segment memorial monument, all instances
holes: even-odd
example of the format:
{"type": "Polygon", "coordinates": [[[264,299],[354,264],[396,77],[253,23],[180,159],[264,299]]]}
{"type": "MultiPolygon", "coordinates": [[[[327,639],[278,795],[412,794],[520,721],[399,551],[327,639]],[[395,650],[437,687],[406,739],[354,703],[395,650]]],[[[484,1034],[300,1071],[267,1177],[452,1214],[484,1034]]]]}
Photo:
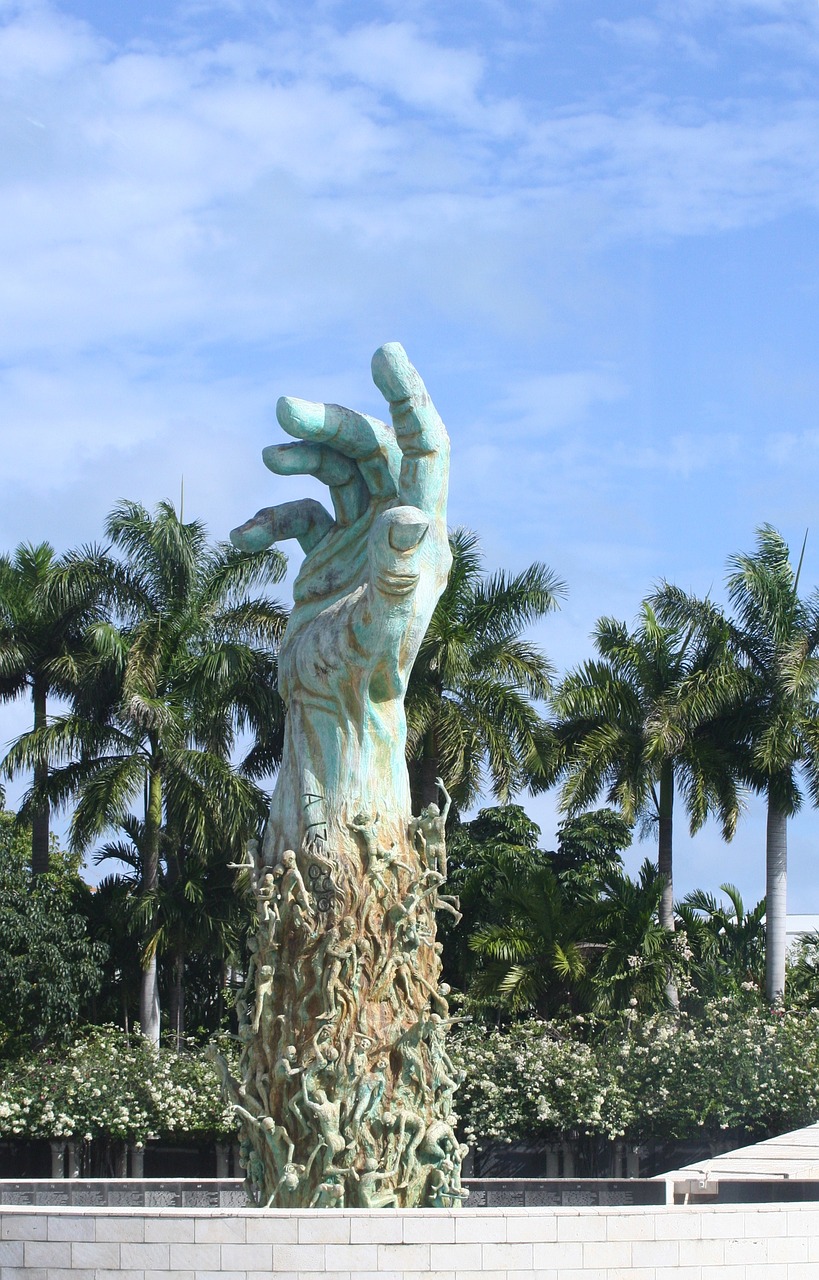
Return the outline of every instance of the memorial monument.
{"type": "Polygon", "coordinates": [[[258,917],[239,1013],[240,1079],[233,1078],[224,1059],[219,1063],[225,1088],[241,1121],[243,1161],[253,1202],[276,1207],[456,1206],[464,1197],[453,1097],[459,1080],[444,1046],[449,1015],[434,925],[438,909],[458,917],[458,900],[441,892],[446,878],[445,821],[450,798],[439,778],[441,800],[413,818],[405,756],[404,698],[409,674],[451,565],[446,522],[449,440],[419,376],[400,345],[391,342],[374,353],[371,374],[390,407],[392,426],[345,408],[282,398],[276,407],[279,424],[298,442],[265,448],[264,463],[277,475],[312,475],[328,485],[334,515],[311,498],[264,509],[230,535],[235,546],[252,551],[295,537],[305,553],[279,658],[279,687],[288,708],[284,752],[262,841],[250,843],[246,864],[256,893],[258,917]]]}

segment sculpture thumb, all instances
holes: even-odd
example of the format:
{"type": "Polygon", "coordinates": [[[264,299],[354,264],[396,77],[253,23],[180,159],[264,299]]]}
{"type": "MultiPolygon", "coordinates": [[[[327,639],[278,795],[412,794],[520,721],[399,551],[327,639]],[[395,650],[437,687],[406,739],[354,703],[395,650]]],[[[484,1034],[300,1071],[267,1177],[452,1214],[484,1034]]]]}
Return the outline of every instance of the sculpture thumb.
{"type": "Polygon", "coordinates": [[[380,593],[397,603],[414,593],[418,585],[424,558],[425,542],[431,521],[420,509],[410,506],[398,506],[383,512],[375,521],[370,535],[369,552],[372,586],[380,593]]]}

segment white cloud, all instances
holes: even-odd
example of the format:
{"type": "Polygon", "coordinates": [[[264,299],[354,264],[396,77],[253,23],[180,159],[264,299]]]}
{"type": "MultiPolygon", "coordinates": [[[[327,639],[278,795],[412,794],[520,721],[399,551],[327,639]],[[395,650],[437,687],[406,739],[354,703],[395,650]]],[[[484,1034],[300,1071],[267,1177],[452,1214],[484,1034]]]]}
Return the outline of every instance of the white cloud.
{"type": "Polygon", "coordinates": [[[472,115],[478,106],[477,92],[484,68],[484,59],[473,51],[443,47],[421,37],[413,25],[407,22],[369,23],[341,34],[327,32],[322,52],[332,58],[331,69],[334,73],[347,72],[361,82],[395,96],[411,106],[445,115],[472,115]]]}
{"type": "Polygon", "coordinates": [[[661,446],[635,447],[623,445],[618,452],[620,464],[640,470],[653,471],[674,475],[687,479],[696,474],[717,469],[721,470],[741,457],[746,446],[741,437],[736,433],[717,433],[705,434],[679,433],[671,435],[661,446]]]}
{"type": "Polygon", "coordinates": [[[587,421],[594,406],[598,404],[608,404],[621,399],[628,393],[621,378],[612,372],[603,370],[588,370],[545,374],[524,378],[514,384],[506,396],[496,407],[497,418],[503,423],[503,434],[518,439],[523,436],[539,436],[583,424],[587,421]]]}

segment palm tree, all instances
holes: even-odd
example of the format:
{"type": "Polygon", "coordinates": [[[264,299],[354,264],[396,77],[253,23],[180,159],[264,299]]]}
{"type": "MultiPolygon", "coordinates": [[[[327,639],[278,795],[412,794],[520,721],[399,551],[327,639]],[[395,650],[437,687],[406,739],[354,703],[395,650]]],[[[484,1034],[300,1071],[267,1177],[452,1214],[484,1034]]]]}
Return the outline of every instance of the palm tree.
{"type": "MultiPolygon", "coordinates": [[[[46,724],[49,695],[68,696],[72,691],[77,661],[87,626],[101,616],[102,601],[92,585],[81,579],[66,581],[66,590],[59,594],[53,590],[70,557],[57,558],[51,545],[45,542],[35,546],[21,543],[12,555],[0,555],[0,701],[10,701],[27,694],[32,700],[34,730],[42,730],[46,724]]],[[[35,876],[49,869],[50,806],[44,798],[29,813],[32,832],[31,866],[35,876]]],[[[40,755],[32,759],[35,782],[41,790],[48,776],[48,756],[40,755]]]]}
{"type": "Polygon", "coordinates": [[[484,774],[488,774],[493,794],[504,801],[529,778],[529,760],[537,753],[541,721],[532,701],[545,699],[551,690],[552,667],[538,647],[519,638],[523,628],[555,609],[566,588],[545,565],[535,563],[519,574],[483,576],[483,560],[475,533],[459,528],[450,537],[453,563],[447,586],[437,605],[410,677],[406,700],[408,727],[407,755],[414,802],[419,807],[437,799],[436,777],[444,776],[458,808],[470,805],[481,790],[484,774]]]}
{"type": "Polygon", "coordinates": [[[670,973],[680,967],[673,937],[659,924],[657,912],[664,883],[655,866],[646,859],[635,881],[619,868],[611,867],[599,881],[580,885],[570,876],[559,875],[543,861],[524,864],[509,854],[500,856],[491,899],[486,904],[493,919],[473,930],[468,944],[481,960],[467,993],[477,1006],[495,1006],[513,1013],[534,1010],[542,1016],[554,1016],[562,1010],[608,1013],[628,1007],[631,1001],[650,1010],[665,1002],[670,973]]]}
{"type": "Polygon", "coordinates": [[[672,988],[675,1002],[680,957],[671,934],[659,919],[659,910],[665,890],[665,879],[658,871],[657,865],[645,859],[635,881],[619,869],[610,871],[601,882],[601,894],[593,913],[594,935],[603,945],[594,975],[595,1009],[601,1012],[626,1009],[632,1002],[643,1009],[655,1009],[664,1003],[672,988]]]}
{"type": "MultiPolygon", "coordinates": [[[[89,630],[90,655],[79,671],[72,712],[21,740],[9,755],[13,767],[29,766],[42,753],[61,763],[48,778],[48,794],[59,804],[77,796],[70,829],[73,848],[83,850],[109,829],[122,825],[137,797],[143,800],[141,891],[149,905],[157,891],[163,836],[174,816],[185,813],[185,834],[200,849],[216,825],[249,835],[258,823],[262,796],[251,780],[275,767],[281,748],[284,709],[277,692],[275,647],[286,620],[278,603],[248,595],[251,588],[280,580],[285,562],[279,551],[244,554],[225,544],[209,547],[201,522],[182,523],[170,503],[161,503],[152,517],[139,503],[121,502],[108,517],[106,532],[121,558],[94,549],[68,562],[63,573],[94,582],[116,602],[119,622],[99,622],[89,630]],[[239,734],[251,734],[251,745],[237,772],[228,761],[239,734]]],[[[158,1042],[159,1010],[155,948],[146,947],[140,1002],[140,1024],[145,1035],[158,1042]]],[[[155,932],[155,907],[149,907],[145,943],[155,932]]],[[[37,803],[40,793],[35,786],[29,802],[37,803]]]]}
{"type": "Polygon", "coordinates": [[[683,717],[676,712],[680,694],[718,676],[728,660],[725,635],[715,630],[700,634],[693,628],[662,625],[650,604],[644,601],[637,628],[631,633],[625,624],[606,617],[598,622],[594,638],[600,659],[589,661],[565,677],[553,700],[554,713],[552,758],[546,781],[562,778],[561,808],[572,815],[584,811],[603,793],[608,803],[617,805],[626,821],[656,823],[658,832],[658,868],[663,881],[658,917],[663,928],[673,932],[673,814],[675,795],[679,792],[688,813],[692,835],[712,812],[719,816],[726,840],[734,834],[740,804],[731,764],[730,743],[717,716],[683,717]]]}
{"type": "Polygon", "coordinates": [[[765,953],[765,899],[747,910],[737,887],[724,883],[720,888],[729,901],[727,905],[705,890],[693,890],[677,906],[677,914],[688,938],[697,984],[702,994],[712,996],[723,994],[727,989],[734,993],[744,984],[752,983],[760,987],[765,953]]]}
{"type": "Polygon", "coordinates": [[[154,955],[168,958],[168,1026],[179,1052],[186,1033],[186,969],[191,955],[214,958],[224,971],[231,957],[237,955],[248,924],[248,913],[234,889],[234,875],[228,865],[232,845],[233,861],[241,859],[241,840],[224,826],[212,827],[204,847],[196,847],[185,839],[186,814],[168,815],[162,834],[158,883],[150,896],[143,891],[142,874],[145,863],[146,823],[130,814],[120,823],[124,837],[107,843],[95,854],[94,861],[98,864],[113,860],[130,868],[124,876],[108,877],[119,882],[129,901],[127,928],[144,940],[143,957],[148,960],[154,955]]]}
{"type": "Polygon", "coordinates": [[[496,855],[496,875],[491,899],[486,903],[495,919],[476,928],[467,941],[470,948],[482,961],[470,983],[468,995],[479,1006],[498,1006],[513,1013],[534,1010],[541,1016],[554,1016],[567,1006],[575,1012],[588,1007],[589,997],[586,980],[589,953],[595,950],[590,938],[588,902],[568,900],[554,871],[545,864],[524,865],[510,852],[496,855]]]}
{"type": "Polygon", "coordinates": [[[806,770],[812,798],[819,803],[819,599],[817,591],[806,600],[799,597],[799,580],[805,545],[796,570],[791,566],[789,548],[780,533],[768,524],[757,530],[755,553],[731,556],[726,588],[735,615],[728,620],[712,602],[697,600],[670,586],[663,593],[665,615],[700,629],[701,634],[719,624],[726,629],[735,660],[733,675],[705,692],[713,708],[730,714],[738,750],[737,771],[747,784],[767,798],[766,847],[766,995],[771,1004],[783,999],[785,980],[787,855],[787,822],[803,802],[797,774],[801,765],[806,770]]]}

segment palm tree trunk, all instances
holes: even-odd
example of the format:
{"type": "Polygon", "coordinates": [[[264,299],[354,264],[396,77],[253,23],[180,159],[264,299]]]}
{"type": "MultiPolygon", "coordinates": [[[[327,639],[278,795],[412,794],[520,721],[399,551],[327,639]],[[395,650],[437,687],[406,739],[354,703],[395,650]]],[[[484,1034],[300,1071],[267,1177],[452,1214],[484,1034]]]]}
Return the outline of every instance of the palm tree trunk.
{"type": "MultiPolygon", "coordinates": [[[[32,874],[39,875],[46,873],[49,869],[49,830],[50,822],[49,807],[47,802],[38,807],[32,818],[32,874]]],[[[46,727],[46,686],[35,679],[32,686],[32,697],[34,712],[34,731],[46,727]]],[[[34,764],[33,777],[35,786],[42,786],[48,778],[48,764],[44,761],[34,764]]]]}
{"type": "Polygon", "coordinates": [[[771,1005],[781,1003],[785,986],[787,855],[787,814],[775,805],[769,793],[768,800],[766,842],[766,996],[771,1005]]]}
{"type": "Polygon", "coordinates": [[[184,950],[180,947],[175,954],[173,964],[173,975],[169,999],[169,1016],[170,1026],[175,1038],[176,1053],[181,1053],[185,1032],[185,993],[184,989],[185,955],[184,950]]]}
{"type": "Polygon", "coordinates": [[[423,746],[423,755],[418,767],[418,792],[419,810],[429,804],[438,802],[438,790],[436,779],[439,775],[439,757],[437,736],[433,727],[424,735],[423,746]]]}
{"type": "Polygon", "coordinates": [[[673,810],[674,784],[673,765],[669,762],[665,762],[662,767],[660,779],[659,812],[658,866],[660,874],[664,877],[664,885],[659,907],[659,923],[665,929],[674,932],[673,894],[673,810]]]}
{"type": "MultiPolygon", "coordinates": [[[[673,891],[673,815],[674,781],[673,765],[669,760],[662,764],[660,779],[658,857],[658,869],[664,880],[663,888],[658,910],[659,924],[667,931],[674,932],[673,891]]],[[[679,1009],[679,995],[673,975],[669,970],[666,988],[666,998],[673,1009],[679,1009]]]]}
{"type": "MultiPolygon", "coordinates": [[[[143,893],[153,892],[157,888],[158,878],[160,838],[162,823],[162,786],[161,777],[156,761],[152,760],[149,765],[145,828],[145,860],[143,870],[143,893]]],[[[150,959],[142,971],[140,990],[140,1026],[143,1035],[155,1046],[159,1045],[160,1018],[156,952],[153,951],[150,959]]],[[[149,925],[149,935],[154,933],[155,921],[149,925]]]]}

